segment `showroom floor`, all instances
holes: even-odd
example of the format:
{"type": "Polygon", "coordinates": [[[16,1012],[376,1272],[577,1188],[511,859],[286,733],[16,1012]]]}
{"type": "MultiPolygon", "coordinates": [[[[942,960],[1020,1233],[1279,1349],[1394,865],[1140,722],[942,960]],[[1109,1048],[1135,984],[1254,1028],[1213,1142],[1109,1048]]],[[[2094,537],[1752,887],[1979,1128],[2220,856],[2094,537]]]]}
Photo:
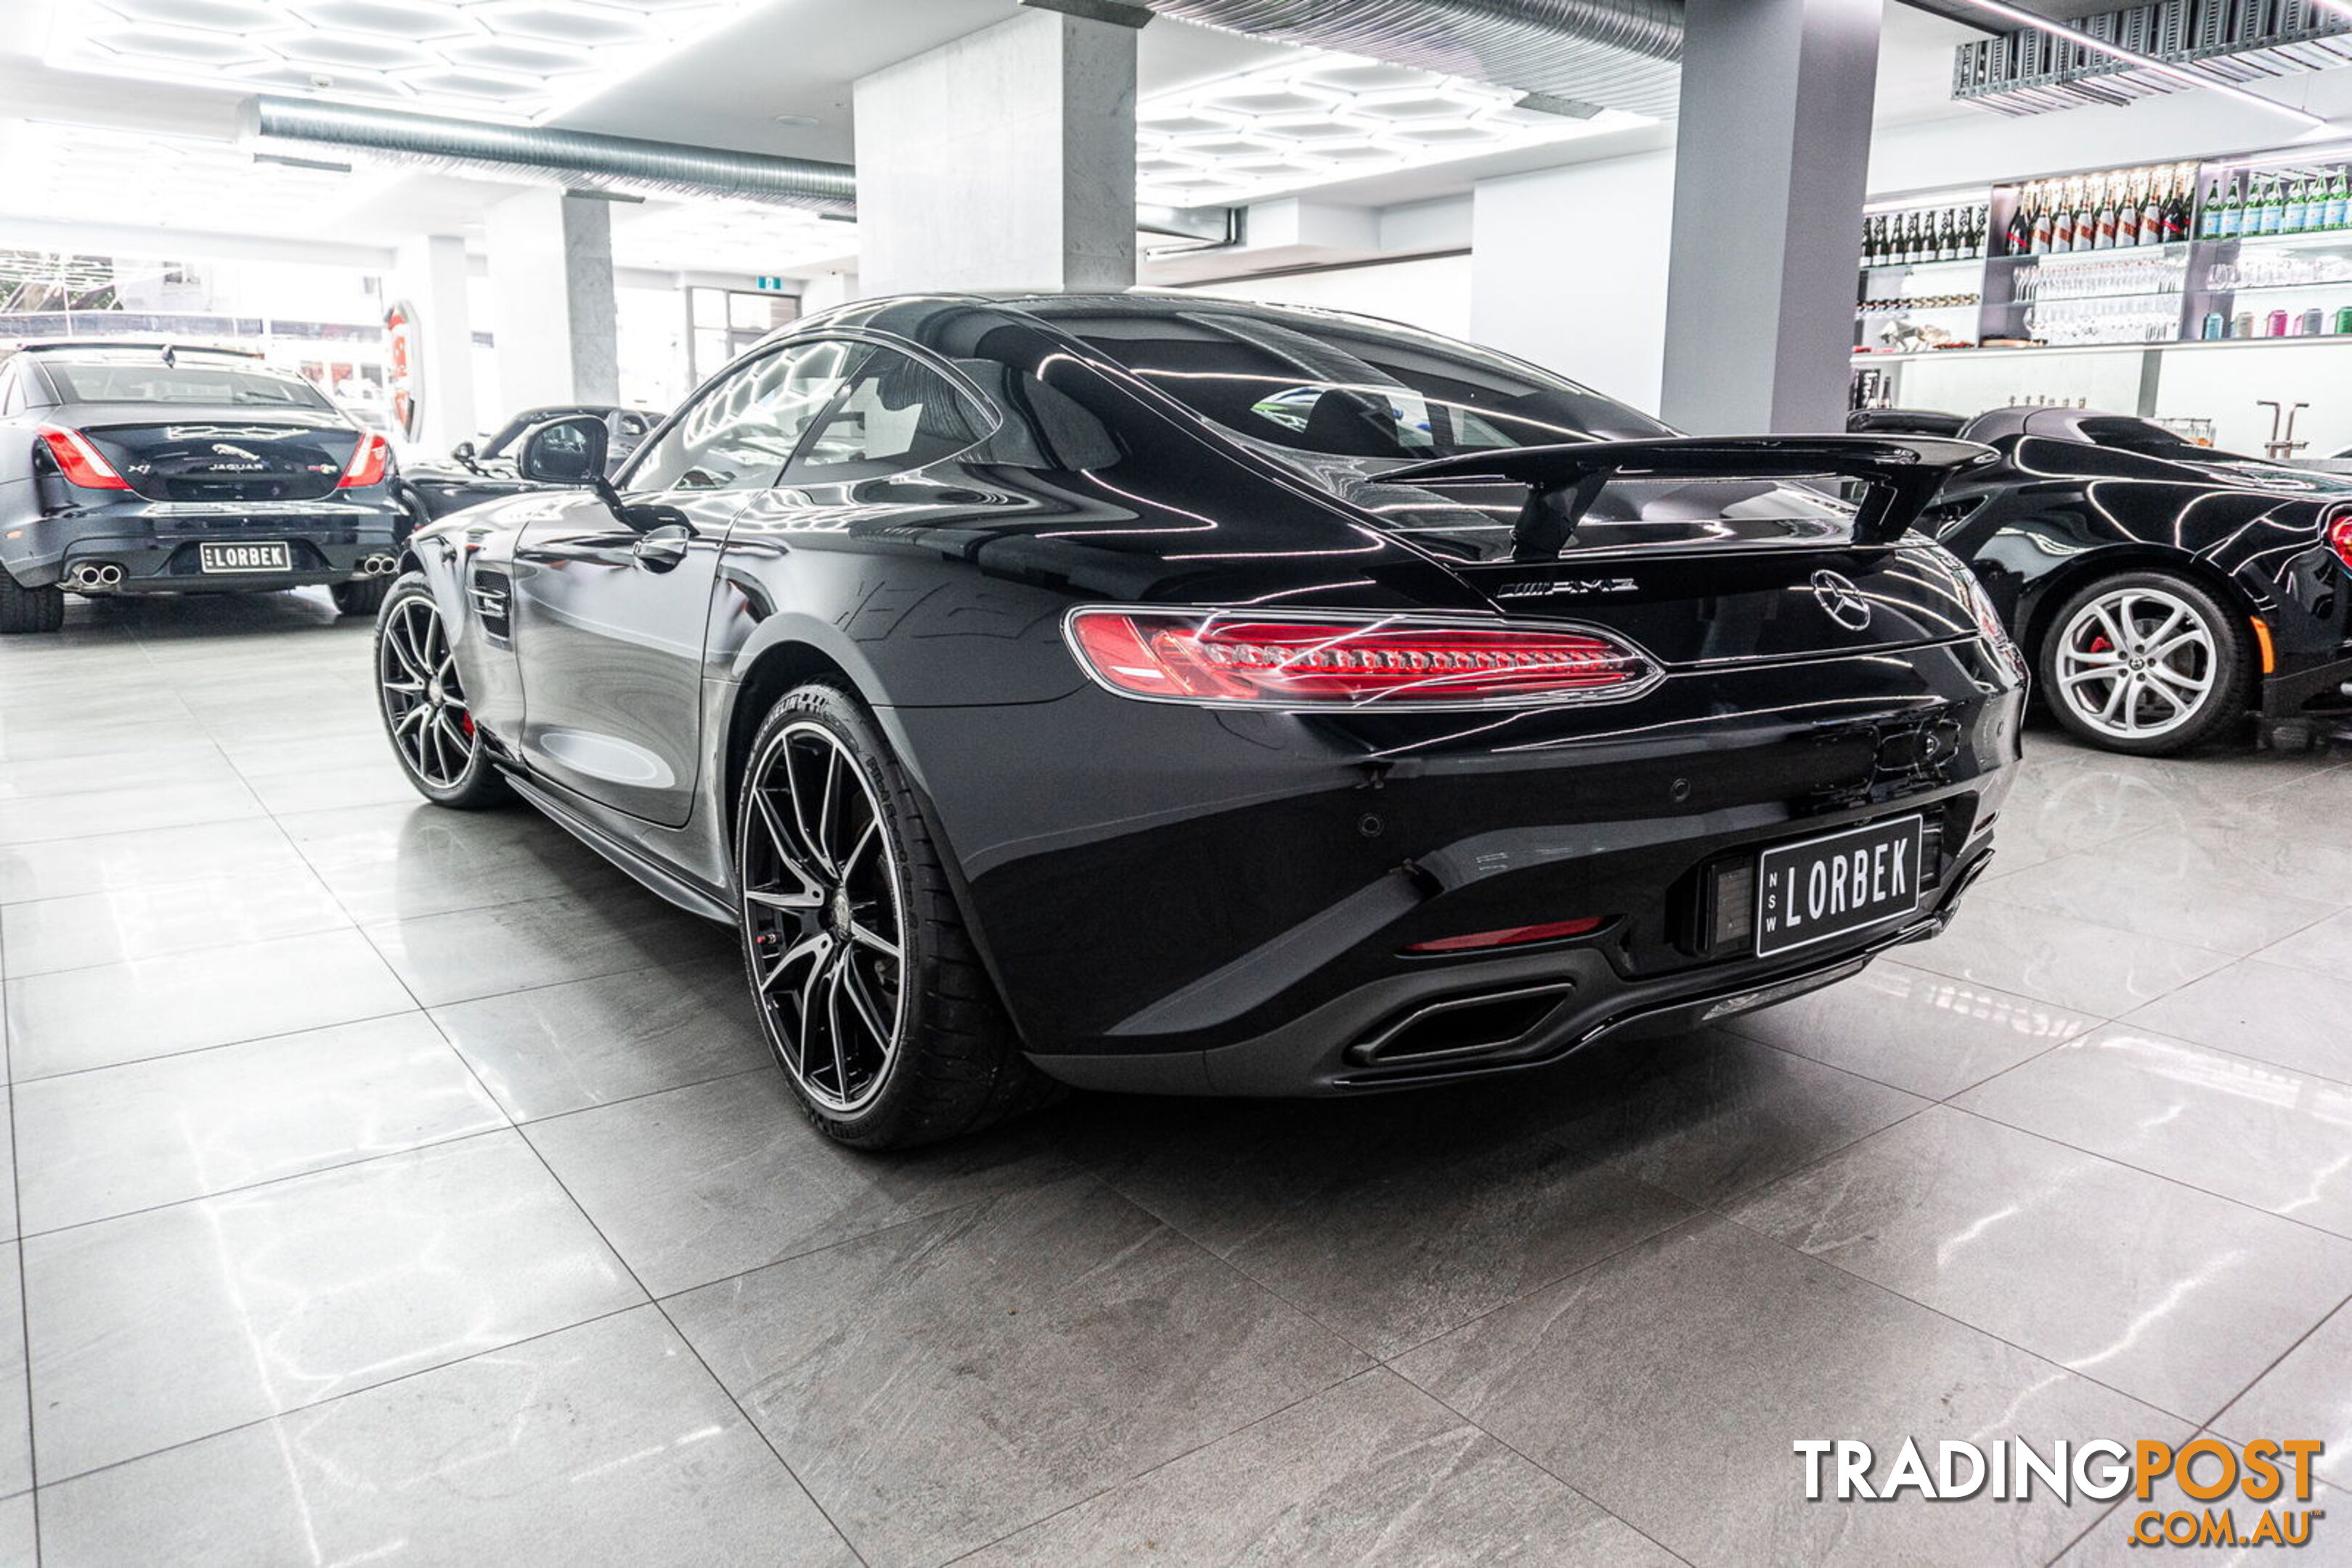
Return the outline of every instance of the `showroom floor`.
{"type": "MultiPolygon", "coordinates": [[[[2082,1503],[1805,1503],[1793,1437],[2070,1437],[2324,1436],[2334,1489],[2352,1477],[2352,760],[2246,752],[2163,763],[2111,760],[2037,731],[1995,873],[1947,938],[1723,1034],[1606,1047],[1541,1078],[1470,1092],[1334,1104],[1079,1101],[995,1135],[909,1158],[862,1158],[825,1145],[797,1115],[750,1027],[728,933],[672,912],[527,810],[467,817],[422,807],[397,777],[370,707],[366,630],[309,595],[116,612],[77,606],[64,638],[0,643],[0,916],[15,1176],[6,1192],[25,1331],[0,1443],[0,1556],[52,1564],[1298,1562],[1601,1563],[2131,1562],[2125,1514],[2082,1503]]],[[[2352,1562],[2352,1490],[2326,1490],[2315,1543],[2298,1562],[2352,1562]]]]}

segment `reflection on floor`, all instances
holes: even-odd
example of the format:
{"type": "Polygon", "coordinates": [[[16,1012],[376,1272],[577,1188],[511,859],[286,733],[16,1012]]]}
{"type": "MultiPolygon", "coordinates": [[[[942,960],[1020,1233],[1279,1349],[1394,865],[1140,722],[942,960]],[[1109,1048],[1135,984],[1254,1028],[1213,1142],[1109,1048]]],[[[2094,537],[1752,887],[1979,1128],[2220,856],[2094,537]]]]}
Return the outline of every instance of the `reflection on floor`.
{"type": "MultiPolygon", "coordinates": [[[[2352,1479],[2352,765],[2335,754],[2119,762],[2037,731],[1995,871],[1948,937],[1718,1034],[1603,1048],[1537,1081],[1419,1098],[1303,1105],[1081,1100],[997,1136],[905,1159],[863,1159],[825,1145],[796,1115],[751,1030],[727,933],[671,912],[528,810],[463,816],[420,806],[396,776],[370,705],[367,631],[308,596],[74,612],[67,636],[0,643],[0,927],[13,1148],[0,1340],[0,1557],[54,1564],[395,1563],[2127,1563],[2126,1513],[2086,1503],[1806,1504],[1792,1438],[2326,1437],[2333,1487],[2352,1479]]],[[[2307,1562],[2352,1554],[2352,1490],[2333,1500],[2307,1562]]]]}

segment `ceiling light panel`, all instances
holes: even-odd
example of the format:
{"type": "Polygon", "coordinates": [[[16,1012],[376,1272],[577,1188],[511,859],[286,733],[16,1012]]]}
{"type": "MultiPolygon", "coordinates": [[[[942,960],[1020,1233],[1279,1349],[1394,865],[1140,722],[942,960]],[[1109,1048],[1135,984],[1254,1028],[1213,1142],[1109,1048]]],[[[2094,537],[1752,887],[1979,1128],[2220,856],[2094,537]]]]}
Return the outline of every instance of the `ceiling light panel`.
{"type": "Polygon", "coordinates": [[[1245,203],[1369,175],[1441,163],[1470,156],[1575,140],[1654,122],[1643,115],[1609,110],[1583,120],[1519,108],[1513,90],[1341,54],[1310,51],[1283,61],[1144,99],[1138,107],[1139,200],[1184,206],[1245,203]]]}
{"type": "Polygon", "coordinates": [[[614,209],[613,256],[616,266],[670,271],[734,272],[751,276],[791,275],[814,264],[852,257],[857,249],[856,225],[766,204],[714,199],[689,203],[652,203],[614,209]]]}
{"type": "Polygon", "coordinates": [[[64,68],[273,92],[292,92],[422,110],[526,121],[540,121],[631,76],[689,41],[756,6],[761,0],[62,0],[51,35],[47,63],[64,68]]]}
{"type": "Polygon", "coordinates": [[[255,162],[251,154],[224,141],[35,121],[0,120],[0,164],[10,175],[0,186],[0,210],[42,219],[211,231],[231,226],[241,231],[303,235],[331,233],[338,218],[381,190],[392,177],[381,172],[352,172],[255,162]]]}

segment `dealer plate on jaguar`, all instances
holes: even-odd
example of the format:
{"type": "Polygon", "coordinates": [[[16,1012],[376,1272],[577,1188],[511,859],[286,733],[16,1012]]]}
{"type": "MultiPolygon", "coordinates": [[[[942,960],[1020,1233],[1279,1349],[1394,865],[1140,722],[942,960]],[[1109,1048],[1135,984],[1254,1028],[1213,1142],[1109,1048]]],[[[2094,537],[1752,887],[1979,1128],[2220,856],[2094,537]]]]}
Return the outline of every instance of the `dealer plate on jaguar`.
{"type": "Polygon", "coordinates": [[[199,546],[199,565],[204,573],[283,572],[291,570],[289,546],[284,542],[204,542],[199,546]]]}
{"type": "Polygon", "coordinates": [[[1913,815],[1763,851],[1758,864],[1757,955],[1766,956],[1846,936],[1918,908],[1922,819],[1913,815]]]}

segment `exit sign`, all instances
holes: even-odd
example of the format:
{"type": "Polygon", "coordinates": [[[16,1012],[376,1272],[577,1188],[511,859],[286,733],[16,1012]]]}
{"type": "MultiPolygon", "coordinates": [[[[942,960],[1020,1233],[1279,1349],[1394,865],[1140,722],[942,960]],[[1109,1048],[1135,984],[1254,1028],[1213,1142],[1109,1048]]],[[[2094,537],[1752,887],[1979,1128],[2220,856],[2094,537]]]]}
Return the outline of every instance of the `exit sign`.
{"type": "Polygon", "coordinates": [[[777,292],[788,292],[788,286],[786,278],[775,277],[760,277],[755,278],[755,287],[758,291],[777,292]]]}

